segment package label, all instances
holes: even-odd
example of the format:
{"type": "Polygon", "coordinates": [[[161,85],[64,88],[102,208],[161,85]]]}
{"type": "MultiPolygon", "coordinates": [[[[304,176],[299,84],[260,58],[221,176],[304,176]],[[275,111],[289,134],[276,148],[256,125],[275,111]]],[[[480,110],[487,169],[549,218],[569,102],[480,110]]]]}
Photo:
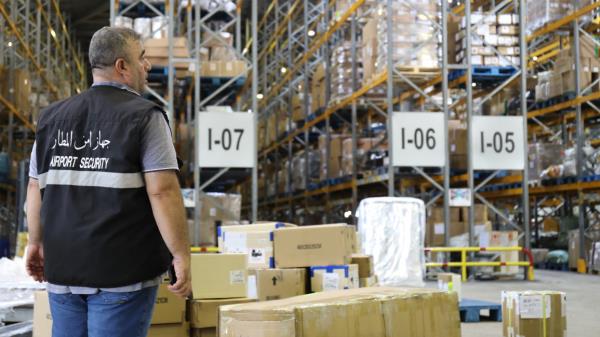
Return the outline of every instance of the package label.
{"type": "Polygon", "coordinates": [[[250,298],[254,299],[258,298],[257,293],[257,285],[256,276],[254,275],[250,275],[248,276],[247,289],[247,297],[250,298]]]}
{"type": "Polygon", "coordinates": [[[217,215],[217,211],[216,208],[210,208],[209,213],[210,216],[213,217],[217,215]]]}
{"type": "Polygon", "coordinates": [[[232,270],[234,271],[230,271],[230,284],[233,285],[238,285],[243,284],[245,283],[244,276],[244,271],[242,270],[232,270]]]}
{"type": "Polygon", "coordinates": [[[248,250],[248,263],[251,264],[265,264],[266,262],[266,253],[264,248],[253,248],[248,250]]]}
{"type": "Polygon", "coordinates": [[[519,316],[523,319],[537,319],[550,318],[551,314],[551,300],[550,296],[538,295],[521,295],[519,298],[519,316]]]}
{"type": "Polygon", "coordinates": [[[224,243],[225,249],[227,253],[247,253],[246,237],[246,233],[242,232],[225,232],[224,243]]]}
{"type": "Polygon", "coordinates": [[[444,234],[445,232],[445,227],[444,223],[440,223],[438,224],[434,224],[434,234],[439,235],[444,234]]]}
{"type": "Polygon", "coordinates": [[[327,291],[340,289],[339,287],[340,279],[339,275],[336,273],[324,273],[323,276],[323,283],[322,285],[323,291],[327,291]]]}

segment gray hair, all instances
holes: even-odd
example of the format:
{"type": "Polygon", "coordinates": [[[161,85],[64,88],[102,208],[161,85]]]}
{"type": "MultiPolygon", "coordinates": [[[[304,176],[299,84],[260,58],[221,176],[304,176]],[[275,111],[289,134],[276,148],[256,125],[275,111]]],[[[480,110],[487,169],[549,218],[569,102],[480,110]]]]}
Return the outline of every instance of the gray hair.
{"type": "Polygon", "coordinates": [[[128,47],[128,43],[131,41],[141,41],[141,35],[131,29],[122,27],[104,27],[94,33],[94,34],[91,40],[89,50],[89,61],[92,69],[101,69],[113,65],[118,58],[123,58],[129,62],[128,47]]]}

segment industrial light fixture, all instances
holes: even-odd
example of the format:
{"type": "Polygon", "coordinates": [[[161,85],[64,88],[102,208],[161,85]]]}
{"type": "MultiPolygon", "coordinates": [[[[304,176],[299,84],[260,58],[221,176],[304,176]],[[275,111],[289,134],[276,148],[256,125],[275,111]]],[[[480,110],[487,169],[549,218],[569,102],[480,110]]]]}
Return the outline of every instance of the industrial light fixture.
{"type": "Polygon", "coordinates": [[[476,83],[472,83],[472,87],[476,87],[477,84],[476,83]]]}
{"type": "Polygon", "coordinates": [[[281,71],[282,74],[285,74],[287,72],[287,68],[283,67],[282,67],[280,71],[281,71]]]}
{"type": "Polygon", "coordinates": [[[310,38],[311,37],[315,36],[315,34],[316,34],[314,30],[313,31],[312,29],[308,31],[307,34],[310,38]]]}
{"type": "Polygon", "coordinates": [[[50,29],[50,33],[54,39],[55,37],[56,39],[56,31],[55,33],[54,29],[50,29]]]}
{"type": "Polygon", "coordinates": [[[10,40],[7,45],[9,46],[7,47],[12,47],[13,45],[13,44],[10,40]]]}
{"type": "Polygon", "coordinates": [[[258,93],[256,97],[257,99],[262,100],[264,97],[265,96],[261,93],[258,93]]]}
{"type": "Polygon", "coordinates": [[[533,61],[537,61],[538,59],[538,57],[537,56],[533,56],[532,59],[533,61]]]}

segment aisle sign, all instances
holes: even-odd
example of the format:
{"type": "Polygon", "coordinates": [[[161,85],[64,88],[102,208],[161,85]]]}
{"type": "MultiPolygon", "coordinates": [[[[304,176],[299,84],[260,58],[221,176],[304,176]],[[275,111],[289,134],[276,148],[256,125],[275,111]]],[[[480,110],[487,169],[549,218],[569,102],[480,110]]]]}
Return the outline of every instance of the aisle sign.
{"type": "Polygon", "coordinates": [[[440,167],[445,165],[446,138],[444,134],[444,117],[443,113],[422,112],[395,112],[392,118],[393,146],[393,166],[410,167],[414,166],[421,167],[440,167]]]}
{"type": "Polygon", "coordinates": [[[255,159],[256,148],[255,145],[255,134],[254,115],[251,113],[235,112],[200,112],[198,117],[199,127],[199,166],[205,168],[223,168],[227,167],[238,168],[250,168],[256,166],[255,159]]]}
{"type": "Polygon", "coordinates": [[[523,116],[474,116],[472,121],[471,136],[471,148],[473,155],[473,169],[478,170],[523,170],[525,163],[524,157],[523,116]]]}

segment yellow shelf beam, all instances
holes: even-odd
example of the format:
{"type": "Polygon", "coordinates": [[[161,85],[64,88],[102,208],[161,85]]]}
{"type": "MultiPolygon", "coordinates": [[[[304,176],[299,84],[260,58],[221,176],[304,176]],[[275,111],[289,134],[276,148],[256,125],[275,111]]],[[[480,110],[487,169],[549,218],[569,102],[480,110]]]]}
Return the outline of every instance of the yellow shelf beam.
{"type": "Polygon", "coordinates": [[[537,30],[531,34],[527,36],[527,42],[529,42],[536,38],[546,34],[551,33],[555,31],[563,26],[568,24],[572,22],[582,16],[587,14],[600,7],[600,2],[594,2],[578,10],[573,13],[555,21],[551,22],[537,30]]]}
{"type": "Polygon", "coordinates": [[[281,81],[274,86],[259,104],[259,108],[263,108],[271,98],[278,94],[281,89],[290,81],[295,74],[314,54],[337,30],[339,30],[349,17],[356,12],[361,5],[366,1],[364,0],[358,0],[351,5],[351,6],[341,17],[341,18],[324,33],[319,36],[308,50],[303,55],[297,63],[296,61],[294,68],[288,71],[281,81]]]}
{"type": "Polygon", "coordinates": [[[7,107],[14,115],[17,119],[21,121],[24,125],[32,131],[35,132],[35,128],[28,119],[19,112],[13,104],[0,94],[0,103],[1,103],[7,107]]]}
{"type": "Polygon", "coordinates": [[[541,109],[530,111],[528,114],[528,118],[532,118],[542,116],[576,106],[583,103],[595,100],[600,99],[600,92],[596,92],[589,95],[583,96],[578,97],[572,100],[557,104],[553,106],[541,109]]]}
{"type": "Polygon", "coordinates": [[[35,58],[31,49],[28,44],[24,39],[20,31],[12,20],[7,10],[2,2],[0,2],[0,13],[17,39],[21,47],[31,62],[34,66],[37,73],[43,80],[49,89],[53,94],[55,98],[58,98],[58,91],[55,85],[50,81],[46,75],[45,71],[38,62],[35,58]]]}

